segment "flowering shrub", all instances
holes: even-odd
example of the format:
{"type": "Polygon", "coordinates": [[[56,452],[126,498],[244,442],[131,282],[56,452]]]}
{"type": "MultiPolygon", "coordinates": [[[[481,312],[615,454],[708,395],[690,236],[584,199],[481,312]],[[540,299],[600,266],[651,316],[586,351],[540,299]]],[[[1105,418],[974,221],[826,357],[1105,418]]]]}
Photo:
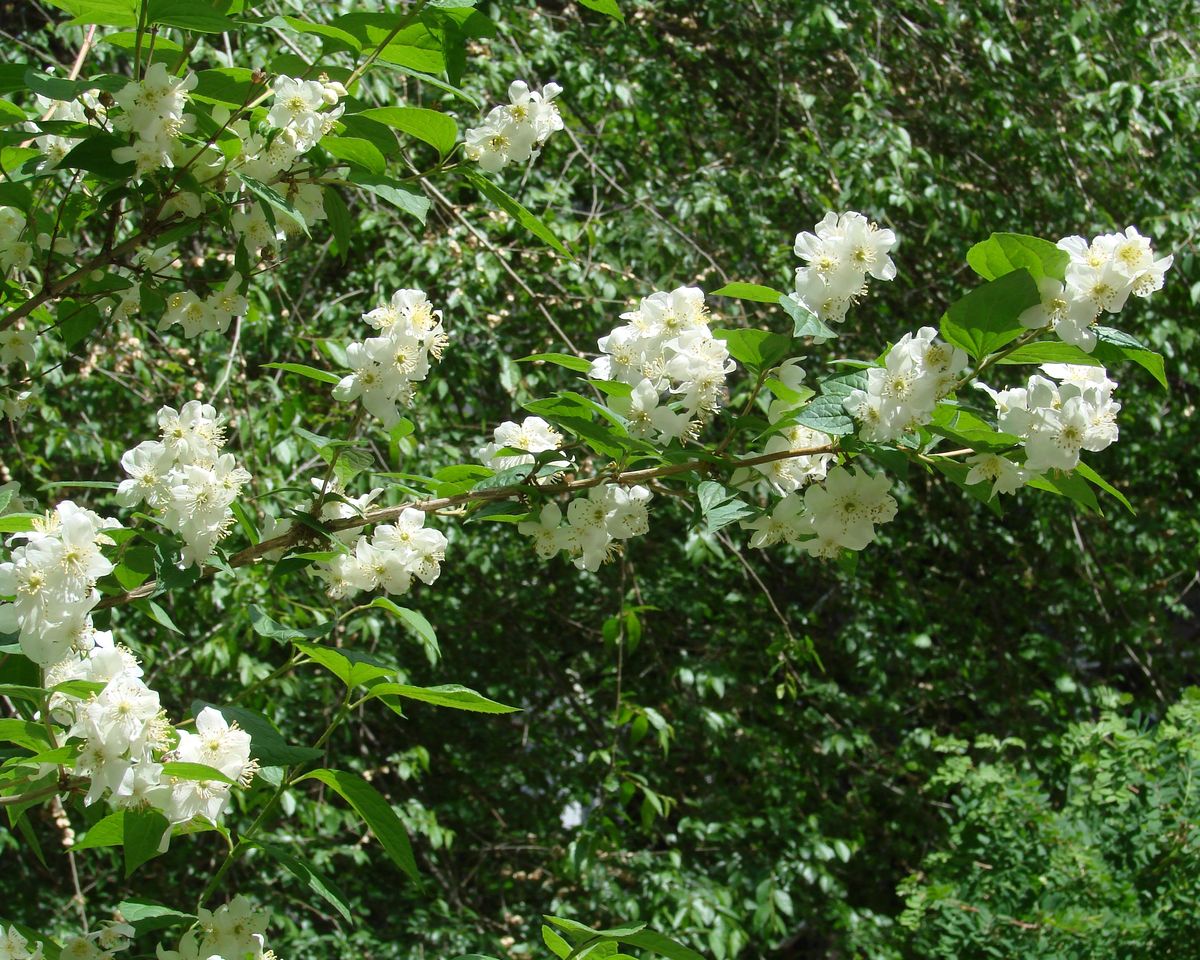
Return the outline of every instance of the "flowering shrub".
{"type": "MultiPolygon", "coordinates": [[[[901,509],[894,492],[902,470],[924,470],[988,505],[1025,486],[1098,509],[1097,492],[1125,499],[1081,457],[1116,442],[1119,407],[1108,365],[1132,361],[1162,380],[1163,359],[1099,318],[1161,288],[1170,265],[1134,227],[1087,241],[994,233],[966,257],[981,282],[946,309],[937,328],[925,325],[825,374],[819,349],[867,302],[870,280],[890,281],[903,266],[903,239],[856,211],[831,211],[793,242],[799,266],[791,293],[745,283],[624,293],[636,305],[589,351],[532,354],[515,362],[565,368],[580,382],[524,404],[524,418],[499,423],[468,462],[445,464],[432,478],[381,470],[366,446],[404,441],[422,404],[438,402],[436,366],[466,324],[415,288],[400,289],[361,317],[376,335],[344,344],[323,341],[331,370],[291,358],[299,334],[278,317],[278,359],[263,368],[318,385],[348,411],[340,437],[295,429],[318,452],[298,484],[249,492],[264,465],[225,449],[234,428],[214,402],[191,399],[158,409],[158,440],[132,438],[119,463],[104,463],[94,502],[116,519],[64,498],[37,512],[17,485],[0,492],[0,529],[9,535],[0,569],[0,630],[12,637],[5,656],[33,682],[6,685],[14,707],[0,734],[11,747],[0,792],[16,821],[43,803],[89,819],[71,854],[119,846],[127,875],[194,833],[218,833],[228,844],[190,914],[161,903],[176,931],[159,957],[265,957],[266,917],[242,896],[211,907],[238,862],[258,851],[278,859],[348,920],[346,905],[313,868],[264,844],[260,833],[294,787],[312,782],[347,802],[401,871],[418,874],[405,823],[368,778],[326,764],[329,739],[354,711],[384,707],[401,716],[407,700],[489,715],[517,710],[459,685],[417,686],[374,651],[322,640],[364,608],[381,609],[429,637],[428,620],[388,598],[432,588],[453,554],[453,521],[508,523],[543,561],[562,553],[579,571],[594,572],[648,533],[652,512],[686,501],[709,533],[738,525],[752,547],[796,547],[814,559],[851,565],[901,509]],[[290,623],[286,604],[253,613],[255,630],[290,647],[288,660],[263,683],[310,664],[327,671],[345,688],[326,729],[310,745],[294,745],[254,706],[252,685],[173,723],[121,634],[124,607],[179,632],[160,600],[175,591],[209,589],[262,568],[319,580],[328,602],[311,623],[290,623]],[[766,305],[761,327],[715,325],[727,299],[766,305]],[[244,827],[229,814],[243,793],[266,792],[256,819],[244,827]],[[1017,366],[1024,386],[995,388],[1005,368],[1017,366]],[[391,482],[353,495],[368,473],[391,482]]],[[[155,331],[155,349],[181,349],[179,338],[213,349],[240,326],[290,249],[327,234],[344,251],[350,222],[343,190],[380,199],[421,223],[440,184],[471,188],[560,255],[572,252],[530,209],[455,155],[490,175],[532,161],[564,125],[556,82],[535,93],[523,80],[463,138],[449,113],[408,105],[367,106],[366,79],[383,62],[430,82],[465,51],[470,4],[417,3],[411,11],[271,20],[270,28],[331,41],[305,71],[203,66],[207,38],[263,27],[220,3],[60,2],[80,23],[128,29],[127,75],[59,78],[30,67],[9,106],[28,135],[0,187],[0,262],[5,272],[0,324],[6,415],[30,442],[33,394],[58,358],[132,329],[155,331]],[[202,269],[179,246],[201,234],[219,269],[202,269]],[[418,142],[437,154],[427,169],[393,160],[418,142]]],[[[130,903],[117,921],[58,945],[35,932],[39,918],[6,918],[10,956],[106,957],[146,942],[145,903],[130,903]]],[[[605,932],[553,917],[546,944],[561,957],[620,942],[678,959],[692,952],[637,925],[605,932]]]]}

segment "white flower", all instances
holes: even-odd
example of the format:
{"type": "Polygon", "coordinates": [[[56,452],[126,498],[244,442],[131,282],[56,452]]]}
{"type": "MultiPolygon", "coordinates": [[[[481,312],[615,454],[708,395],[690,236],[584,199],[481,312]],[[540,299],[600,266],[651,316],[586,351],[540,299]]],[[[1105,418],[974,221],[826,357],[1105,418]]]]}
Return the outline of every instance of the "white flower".
{"type": "Polygon", "coordinates": [[[557,105],[552,102],[562,89],[557,83],[548,83],[540,93],[530,90],[525,81],[514,81],[509,88],[510,104],[493,107],[480,126],[468,129],[464,137],[464,152],[468,159],[478,162],[485,172],[497,172],[510,162],[524,162],[536,156],[541,147],[552,133],[564,127],[557,105]]]}
{"type": "Polygon", "coordinates": [[[1004,457],[997,454],[983,453],[968,458],[967,463],[972,465],[965,482],[971,484],[990,482],[992,486],[991,496],[995,497],[1000,494],[1011,494],[1026,483],[1032,473],[1004,457]]]}
{"type": "Polygon", "coordinates": [[[37,332],[31,328],[27,329],[22,324],[17,323],[0,332],[0,366],[18,362],[27,366],[34,363],[36,355],[34,344],[37,332]]]}
{"type": "Polygon", "coordinates": [[[804,501],[813,531],[821,538],[853,550],[861,550],[875,539],[875,524],[888,522],[895,517],[896,501],[887,494],[891,484],[884,474],[872,476],[861,470],[857,471],[838,466],[830,470],[823,484],[813,484],[805,490],[804,501]]]}
{"type": "Polygon", "coordinates": [[[808,264],[796,270],[795,292],[798,300],[822,321],[838,323],[844,320],[849,306],[866,292],[868,276],[887,281],[894,278],[897,271],[888,253],[897,241],[893,231],[880,227],[857,212],[828,212],[812,233],[802,232],[796,236],[795,255],[808,264]]]}

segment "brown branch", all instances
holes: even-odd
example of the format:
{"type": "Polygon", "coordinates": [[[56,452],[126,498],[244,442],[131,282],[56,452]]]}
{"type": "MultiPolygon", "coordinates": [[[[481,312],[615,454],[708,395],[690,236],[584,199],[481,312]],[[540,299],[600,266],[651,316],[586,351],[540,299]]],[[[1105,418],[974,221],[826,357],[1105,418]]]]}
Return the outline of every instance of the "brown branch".
{"type": "MultiPolygon", "coordinates": [[[[434,512],[472,502],[484,503],[525,497],[531,494],[554,494],[577,491],[609,483],[629,485],[690,472],[731,471],[786,459],[832,453],[836,451],[834,443],[819,447],[782,451],[750,457],[716,462],[704,459],[694,459],[680,463],[615,473],[602,473],[590,478],[548,484],[524,483],[489,489],[470,491],[452,496],[414,501],[368,512],[358,517],[326,521],[323,528],[330,533],[396,520],[407,509],[434,512]]],[[[271,553],[294,547],[314,535],[310,527],[298,525],[285,534],[258,543],[231,556],[226,565],[234,568],[248,565],[271,553]]],[[[150,580],[133,590],[102,599],[95,609],[105,609],[126,604],[155,594],[159,588],[157,580],[150,580]]],[[[211,576],[220,568],[209,566],[202,569],[202,576],[211,576]]]]}

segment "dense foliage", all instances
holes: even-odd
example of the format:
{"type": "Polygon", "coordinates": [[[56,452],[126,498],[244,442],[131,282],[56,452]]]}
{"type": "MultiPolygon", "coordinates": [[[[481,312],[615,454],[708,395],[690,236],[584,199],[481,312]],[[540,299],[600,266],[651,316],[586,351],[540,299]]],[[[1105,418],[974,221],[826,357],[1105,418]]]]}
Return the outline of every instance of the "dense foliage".
{"type": "MultiPolygon", "coordinates": [[[[1197,570],[1196,331],[1200,111],[1193,7],[1163,3],[920,4],[651,2],[587,3],[440,4],[436,55],[419,67],[382,60],[362,75],[350,114],[404,103],[474,126],[514,79],[561,83],[562,124],[536,158],[485,175],[444,144],[445,129],[355,119],[353,165],[329,176],[346,206],[286,243],[278,266],[247,286],[244,319],[194,340],[158,328],[156,315],[72,328],[39,358],[38,393],[23,419],[4,421],[0,468],[43,508],[68,497],[111,516],[122,454],[158,434],[158,407],[210,400],[228,416],[226,449],[253,474],[224,561],[309,495],[310,477],[344,476],[350,496],[388,484],[376,507],[467,492],[483,475],[437,471],[473,462],[496,425],[579,380],[552,362],[515,362],[535,354],[585,353],[650,291],[741,282],[790,289],[793,237],[832,210],[862,210],[897,234],[895,281],[877,283],[809,364],[809,387],[831,357],[871,361],[905,332],[929,324],[982,280],[964,266],[968,248],[995,230],[1054,238],[1138,227],[1176,260],[1162,290],[1121,314],[1120,326],[1163,357],[1166,388],[1139,362],[1107,363],[1121,390],[1120,443],[1087,459],[1130,503],[1024,489],[994,511],[942,474],[895,457],[897,514],[856,562],[817,561],[795,546],[751,551],[739,526],[713,522],[721,503],[656,491],[650,531],[593,573],[539,558],[502,514],[434,521],[449,539],[441,578],[391,607],[363,597],[331,601],[303,558],[250,566],[97,614],[142,659],[147,680],[176,720],[233,699],[267,716],[307,761],[352,772],[384,797],[413,841],[410,878],[328,778],[237,791],[224,822],[237,834],[269,811],[267,831],[230,866],[217,831],[179,838],[128,876],[121,851],[87,843],[104,807],[34,805],[3,835],[2,917],[62,939],[141,896],[188,911],[218,869],[228,889],[273,910],[268,942],[280,956],[562,956],[594,935],[565,923],[546,935],[540,916],[571,917],[641,950],[656,948],[638,921],[712,957],[1194,956],[1199,865],[1195,839],[1197,570]],[[358,428],[357,411],[292,364],[340,377],[367,312],[399,289],[418,287],[443,311],[452,343],[398,426],[358,428]],[[349,705],[344,684],[292,643],[355,649],[395,667],[388,680],[411,688],[454,682],[521,711],[489,716],[413,701],[349,705]],[[379,185],[368,146],[386,159],[401,186],[379,185]]],[[[253,28],[233,34],[161,26],[153,56],[173,69],[258,68],[271,77],[297,74],[319,54],[351,76],[349,40],[296,27],[385,4],[234,3],[253,28]]],[[[63,78],[84,48],[84,76],[130,73],[130,28],[66,24],[94,3],[17,4],[4,19],[4,95],[32,115],[25,63],[63,78]]],[[[218,290],[248,259],[217,243],[212,225],[175,237],[197,286],[218,290]]],[[[773,303],[710,297],[714,326],[793,332],[792,319],[773,303]]],[[[171,545],[148,539],[126,553],[115,597],[172,568],[171,545]]],[[[15,645],[0,668],[0,684],[38,685],[15,645]]],[[[142,908],[140,951],[176,918],[142,908]]],[[[751,403],[754,377],[731,377],[730,415],[751,403]]],[[[33,133],[10,125],[0,158],[13,159],[33,133]]],[[[606,469],[596,450],[578,457],[579,476],[606,469]]],[[[12,689],[1,724],[26,714],[12,689]]]]}

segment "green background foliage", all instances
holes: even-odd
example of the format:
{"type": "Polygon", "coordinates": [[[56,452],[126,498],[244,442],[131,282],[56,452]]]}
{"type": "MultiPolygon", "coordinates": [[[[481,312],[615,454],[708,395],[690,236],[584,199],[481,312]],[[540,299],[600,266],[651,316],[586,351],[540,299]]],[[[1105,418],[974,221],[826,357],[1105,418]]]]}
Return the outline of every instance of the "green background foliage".
{"type": "MultiPolygon", "coordinates": [[[[453,342],[411,414],[412,431],[374,432],[362,451],[372,470],[421,475],[470,459],[497,422],[571,381],[559,366],[514,358],[595,344],[633,300],[655,289],[744,281],[787,290],[795,264],[790,240],[829,209],[859,209],[898,232],[898,277],[852,311],[836,355],[864,360],[974,287],[965,252],[995,230],[1055,237],[1136,226],[1177,257],[1163,292],[1126,310],[1124,328],[1165,356],[1167,391],[1137,364],[1118,363],[1121,441],[1092,461],[1138,513],[1106,497],[1098,514],[1059,497],[1018,494],[998,516],[935,475],[903,474],[898,517],[850,571],[785,549],[751,553],[739,531],[656,500],[650,533],[594,576],[542,560],[503,522],[444,523],[451,542],[442,579],[405,600],[436,628],[374,606],[337,621],[330,638],[396,666],[410,685],[460,684],[521,712],[487,715],[404,701],[401,713],[364,703],[326,746],[325,764],[355,771],[378,791],[412,837],[415,883],[325,782],[305,781],[281,795],[278,827],[230,873],[230,887],[274,908],[271,943],[280,956],[548,956],[540,915],[570,916],[599,929],[638,919],[712,957],[1108,957],[1197,955],[1196,741],[1197,539],[1197,231],[1200,227],[1195,7],[1157,1],[897,4],[622,0],[623,23],[604,14],[610,3],[478,4],[497,25],[468,36],[465,63],[446,75],[481,103],[494,102],[512,79],[562,82],[565,126],[529,170],[508,168],[496,180],[573,250],[574,259],[530,241],[520,223],[457,174],[426,190],[423,224],[372,192],[346,189],[347,221],[321,225],[255,293],[237,337],[164,342],[149,325],[119,331],[71,353],[46,382],[44,410],[5,432],[3,469],[45,499],[105,500],[73,483],[112,480],[129,439],[153,436],[153,411],[220,388],[235,455],[255,474],[254,494],[306,485],[323,460],[301,433],[344,436],[348,409],[280,363],[337,369],[339,343],[362,334],[359,315],[400,287],[422,287],[445,312],[453,342]]],[[[258,569],[163,599],[178,635],[132,607],[110,614],[175,715],[265,678],[291,656],[288,632],[330,620],[329,602],[303,571],[258,569]]],[[[45,862],[2,833],[4,913],[51,933],[70,930],[72,888],[51,816],[32,817],[45,862]]],[[[278,747],[313,743],[341,701],[342,682],[310,665],[264,684],[257,704],[282,732],[278,747]]],[[[58,9],[10,3],[0,47],[8,59],[70,65],[83,34],[58,9]]],[[[141,865],[133,880],[166,904],[190,904],[225,850],[214,832],[141,865]]],[[[287,57],[316,57],[322,38],[275,28],[253,33],[229,61],[219,40],[200,49],[207,65],[283,69],[287,57]]],[[[463,129],[478,116],[470,102],[397,69],[368,75],[363,99],[452,112],[463,129]]],[[[131,892],[120,852],[82,851],[89,911],[103,917],[131,892]]],[[[774,305],[715,298],[716,325],[790,331],[792,321],[774,305]]],[[[440,140],[404,142],[417,170],[437,165],[440,140]]],[[[317,15],[310,4],[248,3],[260,14],[317,15]]],[[[92,66],[116,71],[127,51],[101,42],[92,66]]],[[[264,787],[229,816],[252,820],[272,793],[264,787]]],[[[228,268],[196,245],[199,272],[224,277],[228,268]]],[[[282,506],[268,496],[252,504],[256,523],[282,506]]]]}

